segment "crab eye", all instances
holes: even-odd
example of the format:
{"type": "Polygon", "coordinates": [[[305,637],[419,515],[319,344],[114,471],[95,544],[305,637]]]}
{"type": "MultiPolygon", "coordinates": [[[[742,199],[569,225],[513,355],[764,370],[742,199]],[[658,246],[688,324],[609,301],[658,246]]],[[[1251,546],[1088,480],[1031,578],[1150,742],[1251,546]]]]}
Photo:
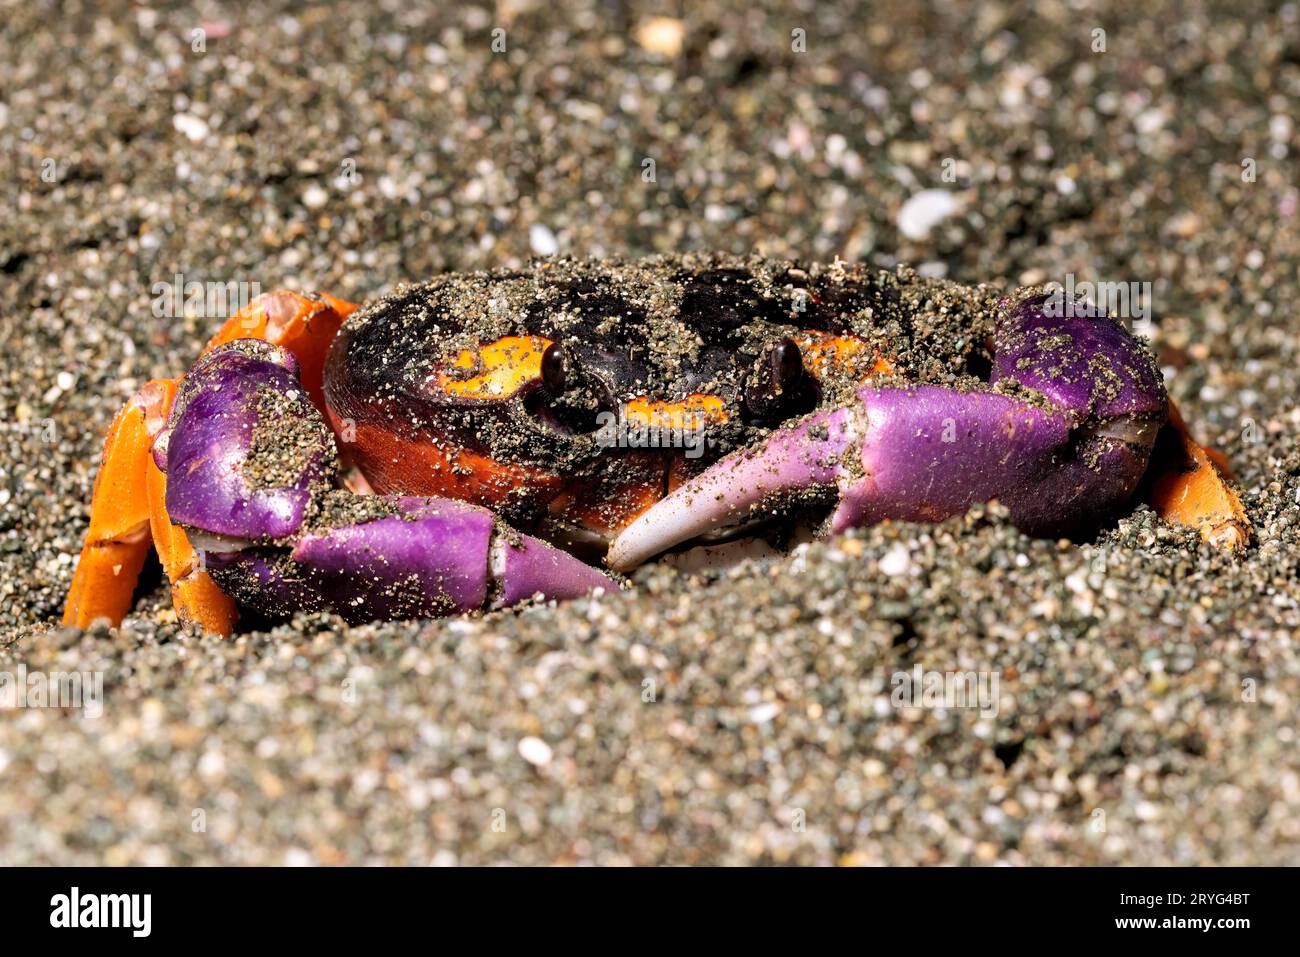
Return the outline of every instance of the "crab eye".
{"type": "Polygon", "coordinates": [[[542,384],[547,393],[553,397],[557,397],[563,394],[566,388],[567,372],[567,365],[563,350],[559,342],[554,342],[544,350],[541,360],[541,378],[542,384]]]}
{"type": "Polygon", "coordinates": [[[542,353],[539,373],[541,388],[531,393],[525,400],[528,410],[565,434],[584,434],[596,429],[595,415],[610,404],[600,378],[591,376],[580,352],[576,355],[558,342],[552,342],[542,353]]]}
{"type": "Polygon", "coordinates": [[[762,417],[774,416],[790,405],[804,371],[802,354],[798,345],[790,337],[783,337],[774,344],[757,366],[746,387],[744,397],[746,407],[752,414],[762,417]]]}

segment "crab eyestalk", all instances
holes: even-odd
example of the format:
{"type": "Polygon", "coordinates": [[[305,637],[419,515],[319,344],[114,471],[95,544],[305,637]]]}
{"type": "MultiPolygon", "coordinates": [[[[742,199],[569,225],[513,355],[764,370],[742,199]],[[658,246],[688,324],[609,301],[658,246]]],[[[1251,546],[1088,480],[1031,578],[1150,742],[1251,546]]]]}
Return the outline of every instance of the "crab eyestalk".
{"type": "Polygon", "coordinates": [[[999,498],[1020,528],[1039,534],[1066,532],[1101,518],[1132,496],[1143,475],[1168,401],[1149,354],[1108,318],[1051,319],[1043,314],[1039,296],[1002,311],[995,334],[996,355],[989,386],[966,391],[946,386],[863,387],[848,406],[811,416],[796,427],[778,431],[756,450],[733,454],[644,513],[613,541],[606,562],[617,571],[628,569],[673,546],[813,487],[835,487],[840,500],[830,524],[833,532],[886,519],[937,521],[979,502],[999,498]]]}
{"type": "Polygon", "coordinates": [[[751,375],[743,394],[744,405],[750,413],[760,418],[766,418],[778,413],[789,401],[804,371],[802,355],[798,345],[790,337],[783,337],[772,345],[751,375]]]}

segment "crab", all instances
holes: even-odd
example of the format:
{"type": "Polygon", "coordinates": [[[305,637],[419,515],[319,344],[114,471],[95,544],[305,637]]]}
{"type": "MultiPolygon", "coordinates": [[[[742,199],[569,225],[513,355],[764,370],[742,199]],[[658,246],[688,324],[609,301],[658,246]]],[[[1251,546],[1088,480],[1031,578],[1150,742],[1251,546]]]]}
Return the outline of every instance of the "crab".
{"type": "Polygon", "coordinates": [[[938,521],[996,498],[1022,530],[1035,535],[1091,535],[1138,498],[1219,548],[1244,547],[1251,527],[1218,454],[1196,443],[1168,397],[1150,350],[1115,320],[1080,310],[1054,319],[1043,289],[1010,294],[839,263],[823,266],[750,258],[691,256],[628,262],[544,260],[521,270],[448,276],[398,290],[362,308],[329,295],[276,292],[259,297],[223,325],[186,376],[146,383],[115,417],[106,438],[86,535],[63,617],[70,626],[123,620],[151,546],[157,551],[179,619],[221,634],[233,632],[241,610],[268,618],[329,609],[351,622],[435,616],[507,607],[532,598],[566,599],[620,586],[619,574],[672,550],[798,524],[829,533],[887,520],[938,521]]]}

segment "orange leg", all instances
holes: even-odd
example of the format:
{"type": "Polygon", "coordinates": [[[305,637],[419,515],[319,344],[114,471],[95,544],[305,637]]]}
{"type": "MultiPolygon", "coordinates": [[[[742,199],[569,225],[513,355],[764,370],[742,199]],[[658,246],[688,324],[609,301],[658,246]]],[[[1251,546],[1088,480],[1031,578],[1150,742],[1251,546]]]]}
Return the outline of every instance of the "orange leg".
{"type": "Polygon", "coordinates": [[[1169,402],[1168,440],[1160,442],[1152,461],[1151,504],[1159,515],[1166,520],[1197,528],[1205,541],[1224,548],[1242,548],[1249,542],[1251,525],[1239,498],[1226,477],[1226,459],[1219,452],[1203,447],[1194,440],[1174,403],[1169,402]]]}
{"type": "Polygon", "coordinates": [[[198,555],[183,530],[169,521],[165,508],[166,477],[151,460],[146,467],[146,480],[150,503],[150,520],[154,544],[171,586],[173,607],[183,622],[197,622],[207,631],[227,636],[232,633],[237,617],[235,602],[222,592],[204,569],[198,555]]]}
{"type": "MultiPolygon", "coordinates": [[[[90,523],[64,611],[63,623],[83,628],[102,617],[117,626],[130,609],[132,595],[152,542],[172,586],[173,605],[182,621],[199,623],[205,630],[229,636],[236,620],[236,605],[213,582],[183,530],[169,521],[165,506],[166,477],[152,461],[152,444],[165,425],[180,379],[150,381],[119,411],[107,434],[92,497],[90,523]]],[[[288,291],[263,295],[225,323],[203,351],[237,338],[259,338],[287,348],[300,362],[304,386],[323,409],[322,379],[326,354],[337,330],[356,306],[326,294],[314,300],[288,291]]]]}
{"type": "Polygon", "coordinates": [[[93,488],[90,523],[64,611],[63,623],[82,628],[103,617],[116,625],[129,610],[131,598],[140,572],[149,551],[149,508],[143,470],[152,442],[146,423],[147,392],[163,383],[151,382],[127,402],[112,422],[104,442],[101,467],[93,488]]]}
{"type": "Polygon", "coordinates": [[[228,635],[236,619],[235,605],[201,568],[195,568],[195,554],[183,531],[168,520],[164,506],[165,476],[157,467],[150,452],[154,439],[165,423],[176,389],[176,380],[155,380],[146,384],[117,415],[105,443],[103,462],[92,499],[91,522],[64,613],[64,623],[82,628],[102,617],[117,625],[129,610],[131,598],[152,540],[172,587],[174,606],[182,621],[199,623],[205,630],[228,635]]]}

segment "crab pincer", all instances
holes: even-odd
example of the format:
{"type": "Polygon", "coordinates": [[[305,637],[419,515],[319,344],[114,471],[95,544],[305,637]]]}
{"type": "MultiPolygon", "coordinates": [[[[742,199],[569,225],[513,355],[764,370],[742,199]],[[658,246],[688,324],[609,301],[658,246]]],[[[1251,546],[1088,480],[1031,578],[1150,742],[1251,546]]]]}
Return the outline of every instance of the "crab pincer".
{"type": "Polygon", "coordinates": [[[888,519],[934,521],[959,513],[975,503],[999,499],[1019,527],[1034,534],[1069,533],[1100,519],[1132,497],[1144,475],[1158,432],[1166,419],[1167,395],[1150,354],[1112,319],[1094,316],[1048,317],[1042,295],[1003,304],[995,327],[993,368],[988,383],[970,386],[924,385],[864,385],[848,405],[812,415],[793,427],[778,430],[757,448],[732,454],[643,513],[612,542],[607,561],[615,569],[629,569],[670,547],[816,488],[832,488],[840,497],[830,525],[832,532],[888,519]]]}
{"type": "Polygon", "coordinates": [[[336,487],[337,453],[332,434],[299,380],[297,364],[289,352],[260,340],[234,340],[207,353],[185,379],[154,450],[155,461],[167,475],[166,507],[173,521],[185,529],[217,583],[243,606],[271,615],[332,608],[352,622],[457,613],[515,604],[534,595],[562,599],[616,587],[609,578],[568,554],[503,525],[488,509],[449,499],[407,496],[362,496],[336,487]]]}

